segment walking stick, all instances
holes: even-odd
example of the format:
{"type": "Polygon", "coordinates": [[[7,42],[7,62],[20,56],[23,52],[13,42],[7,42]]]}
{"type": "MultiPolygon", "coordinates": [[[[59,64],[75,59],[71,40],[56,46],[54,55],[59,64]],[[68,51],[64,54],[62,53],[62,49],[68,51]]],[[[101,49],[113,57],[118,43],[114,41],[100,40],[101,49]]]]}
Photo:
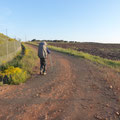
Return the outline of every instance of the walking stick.
{"type": "Polygon", "coordinates": [[[51,54],[49,56],[51,69],[53,70],[53,64],[51,54]]]}

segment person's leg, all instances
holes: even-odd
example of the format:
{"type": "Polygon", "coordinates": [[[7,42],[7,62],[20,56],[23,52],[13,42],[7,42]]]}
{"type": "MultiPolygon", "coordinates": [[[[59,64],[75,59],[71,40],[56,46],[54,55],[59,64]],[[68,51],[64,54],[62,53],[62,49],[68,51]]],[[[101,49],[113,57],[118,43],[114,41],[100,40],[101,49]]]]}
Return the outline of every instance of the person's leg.
{"type": "Polygon", "coordinates": [[[43,66],[43,73],[47,74],[46,73],[46,59],[44,59],[43,66]]]}
{"type": "Polygon", "coordinates": [[[40,74],[44,73],[43,72],[44,63],[43,58],[40,58],[40,74]]]}

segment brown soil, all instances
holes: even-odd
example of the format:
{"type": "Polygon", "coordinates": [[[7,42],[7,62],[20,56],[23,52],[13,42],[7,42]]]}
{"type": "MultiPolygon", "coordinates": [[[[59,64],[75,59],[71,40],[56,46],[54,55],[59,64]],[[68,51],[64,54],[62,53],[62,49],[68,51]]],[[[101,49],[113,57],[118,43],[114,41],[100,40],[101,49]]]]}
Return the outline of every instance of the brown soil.
{"type": "Polygon", "coordinates": [[[64,48],[71,48],[75,50],[80,51],[94,55],[109,59],[116,60],[120,60],[120,44],[108,44],[92,43],[60,43],[54,42],[52,43],[48,43],[51,45],[64,48]]]}
{"type": "Polygon", "coordinates": [[[72,56],[61,54],[63,53],[53,52],[53,50],[51,54],[52,60],[52,65],[50,60],[48,56],[48,67],[46,76],[39,75],[39,59],[37,65],[35,66],[34,73],[30,79],[25,83],[20,85],[14,86],[6,86],[0,87],[0,120],[119,120],[120,118],[120,89],[119,90],[120,83],[119,79],[120,75],[107,68],[100,66],[94,64],[90,62],[83,59],[72,56]]]}

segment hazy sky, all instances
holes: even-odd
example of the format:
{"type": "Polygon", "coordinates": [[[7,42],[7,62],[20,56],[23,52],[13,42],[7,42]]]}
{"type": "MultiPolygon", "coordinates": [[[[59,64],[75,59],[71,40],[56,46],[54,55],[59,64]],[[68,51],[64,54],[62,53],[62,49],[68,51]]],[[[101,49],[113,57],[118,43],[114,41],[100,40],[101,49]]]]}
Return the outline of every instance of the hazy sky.
{"type": "Polygon", "coordinates": [[[25,41],[25,36],[26,34],[27,40],[36,39],[55,39],[74,40],[82,42],[99,42],[116,43],[120,43],[120,0],[0,0],[0,32],[5,33],[5,30],[7,27],[8,31],[8,35],[11,37],[15,37],[20,38],[25,41]]]}

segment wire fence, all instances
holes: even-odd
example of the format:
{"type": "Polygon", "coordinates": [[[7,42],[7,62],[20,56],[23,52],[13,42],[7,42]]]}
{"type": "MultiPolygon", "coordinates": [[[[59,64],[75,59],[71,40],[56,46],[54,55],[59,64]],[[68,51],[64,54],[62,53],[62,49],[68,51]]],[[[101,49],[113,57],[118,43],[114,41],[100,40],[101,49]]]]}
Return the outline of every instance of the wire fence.
{"type": "Polygon", "coordinates": [[[16,54],[20,49],[21,51],[21,43],[17,41],[7,41],[6,43],[2,44],[0,44],[0,65],[7,62],[8,61],[10,61],[16,54]]]}

